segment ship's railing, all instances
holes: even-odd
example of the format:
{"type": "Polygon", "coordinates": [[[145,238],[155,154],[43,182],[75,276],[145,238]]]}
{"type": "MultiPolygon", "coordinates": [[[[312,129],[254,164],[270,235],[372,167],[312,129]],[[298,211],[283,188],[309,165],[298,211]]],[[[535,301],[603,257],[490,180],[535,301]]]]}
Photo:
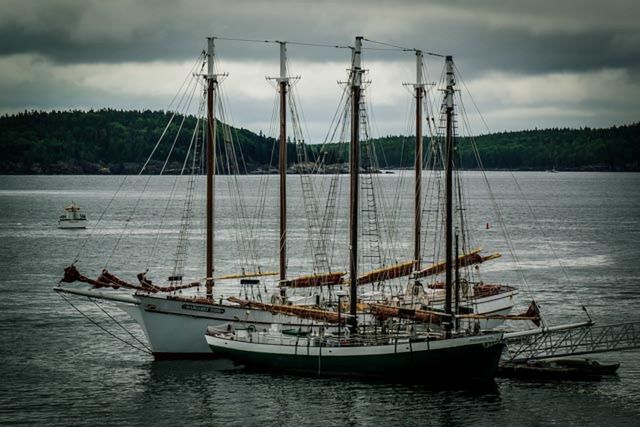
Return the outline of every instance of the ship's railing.
{"type": "Polygon", "coordinates": [[[321,335],[311,332],[307,334],[301,333],[296,335],[279,331],[272,331],[262,332],[248,331],[237,334],[235,338],[240,341],[250,342],[258,344],[270,344],[303,347],[311,346],[312,347],[334,347],[367,346],[394,344],[401,344],[411,342],[438,340],[445,337],[440,333],[424,333],[416,334],[400,332],[394,333],[382,332],[378,334],[350,335],[352,336],[333,334],[329,334],[321,335]]]}
{"type": "Polygon", "coordinates": [[[505,339],[507,346],[507,359],[514,361],[523,361],[533,359],[553,358],[553,357],[599,353],[640,348],[640,322],[629,322],[625,323],[599,326],[591,324],[580,325],[573,328],[554,330],[541,330],[537,333],[527,334],[505,334],[505,339]]]}

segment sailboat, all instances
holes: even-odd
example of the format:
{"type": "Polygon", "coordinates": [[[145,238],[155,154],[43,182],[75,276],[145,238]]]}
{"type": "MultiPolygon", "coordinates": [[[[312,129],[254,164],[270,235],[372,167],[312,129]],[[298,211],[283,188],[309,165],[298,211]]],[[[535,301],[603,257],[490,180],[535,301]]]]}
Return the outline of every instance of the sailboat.
{"type": "Polygon", "coordinates": [[[274,325],[268,332],[242,331],[223,331],[209,329],[205,337],[213,352],[254,368],[287,371],[313,375],[346,375],[406,378],[427,382],[445,378],[466,381],[480,381],[493,379],[504,345],[501,333],[484,334],[458,330],[454,321],[453,292],[453,161],[454,151],[453,124],[454,94],[453,59],[448,55],[445,62],[447,83],[445,101],[447,134],[446,141],[446,257],[445,310],[442,316],[443,331],[439,333],[429,332],[417,333],[408,323],[406,329],[393,331],[365,330],[367,325],[358,325],[358,243],[360,152],[360,100],[363,82],[361,65],[362,37],[356,37],[350,77],[351,129],[350,160],[349,257],[350,290],[349,295],[348,333],[334,333],[321,330],[298,334],[294,337],[282,334],[280,325],[274,325]]]}
{"type": "MultiPolygon", "coordinates": [[[[286,42],[279,42],[280,54],[280,75],[276,79],[280,99],[279,138],[279,271],[274,273],[261,270],[214,276],[214,218],[215,182],[218,146],[226,143],[218,144],[216,127],[218,123],[216,115],[217,95],[222,75],[214,73],[215,38],[208,38],[206,56],[207,72],[201,75],[205,83],[206,105],[206,129],[202,131],[206,136],[206,215],[204,295],[198,291],[203,279],[185,282],[180,271],[171,274],[169,286],[161,286],[149,279],[147,272],[138,274],[138,285],[116,276],[105,268],[95,280],[82,274],[74,263],[65,270],[65,275],[55,290],[62,295],[75,295],[113,303],[139,323],[147,339],[151,353],[157,358],[212,357],[211,350],[201,337],[208,326],[233,328],[238,327],[266,331],[273,323],[282,324],[285,330],[311,325],[336,329],[344,320],[340,312],[340,300],[335,289],[349,284],[344,272],[331,270],[326,260],[324,270],[314,267],[314,273],[291,278],[287,274],[287,212],[286,208],[287,134],[287,93],[290,87],[286,64],[286,42]],[[260,284],[259,277],[277,274],[279,287],[278,293],[271,296],[269,302],[247,296],[251,292],[245,292],[245,298],[213,296],[215,281],[240,280],[240,288],[257,288],[260,284]],[[320,292],[312,291],[304,295],[293,295],[288,291],[308,287],[329,288],[327,301],[320,298],[320,292]],[[89,287],[80,288],[66,285],[75,282],[86,283],[89,287]]],[[[412,292],[412,299],[405,298],[403,303],[391,302],[392,296],[375,306],[367,306],[357,312],[361,323],[374,326],[382,319],[402,323],[407,312],[413,313],[409,317],[425,319],[441,319],[445,303],[431,296],[416,299],[412,292]]],[[[420,251],[418,247],[413,261],[363,273],[356,279],[359,286],[406,276],[415,272],[443,272],[442,263],[419,270],[420,251]]],[[[493,301],[507,295],[511,298],[516,293],[511,288],[501,295],[491,295],[487,304],[479,298],[472,299],[467,312],[481,316],[490,311],[496,312],[493,301]]],[[[503,298],[498,310],[510,311],[512,300],[503,298]]],[[[438,329],[441,321],[426,323],[428,329],[438,329]]],[[[483,318],[473,320],[474,324],[490,321],[483,318]]],[[[418,77],[418,87],[423,89],[422,78],[418,77]]],[[[420,197],[418,180],[416,201],[420,197]]],[[[494,319],[498,323],[505,321],[502,317],[494,319]]],[[[418,51],[419,67],[421,68],[421,55],[418,51]]],[[[417,128],[420,139],[422,132],[417,128]]],[[[423,122],[418,116],[417,123],[423,122]]]]}
{"type": "MultiPolygon", "coordinates": [[[[423,189],[424,157],[423,124],[424,116],[423,111],[428,109],[428,104],[422,105],[427,96],[424,74],[423,52],[416,49],[416,83],[410,84],[414,87],[415,107],[415,136],[413,226],[413,255],[412,259],[362,274],[358,279],[359,286],[406,276],[410,278],[402,294],[387,295],[375,305],[378,312],[391,315],[401,309],[411,309],[444,311],[445,300],[444,283],[435,279],[446,271],[446,260],[435,261],[428,265],[424,265],[424,246],[423,217],[425,210],[438,210],[440,206],[427,206],[423,189]]],[[[456,314],[471,314],[463,322],[468,327],[476,327],[484,330],[493,329],[503,325],[510,317],[518,292],[515,287],[499,284],[488,284],[478,280],[473,283],[471,277],[464,277],[464,293],[459,295],[456,314]]],[[[482,254],[480,249],[469,249],[463,234],[462,253],[456,252],[454,263],[458,273],[467,268],[471,268],[500,257],[501,253],[482,254]]],[[[436,173],[442,169],[442,152],[438,149],[442,144],[436,131],[429,126],[431,137],[430,150],[425,162],[431,167],[426,170],[436,173]]],[[[434,185],[426,190],[434,195],[436,205],[440,203],[437,195],[443,190],[434,185]]],[[[435,226],[431,234],[435,236],[440,234],[435,226]]],[[[461,183],[455,182],[454,187],[459,190],[461,183]]],[[[432,181],[438,181],[437,176],[431,175],[432,181]]],[[[437,224],[437,219],[426,226],[437,224]]]]}
{"type": "Polygon", "coordinates": [[[205,295],[182,293],[201,287],[200,280],[183,284],[182,275],[176,274],[170,277],[171,285],[161,286],[148,279],[146,273],[138,273],[139,284],[131,283],[118,277],[104,269],[96,280],[82,274],[74,263],[65,269],[64,276],[54,290],[63,296],[76,295],[114,303],[133,318],[141,327],[148,342],[150,351],[156,359],[173,358],[205,358],[212,357],[211,351],[202,337],[208,326],[222,326],[231,328],[238,324],[258,330],[268,329],[271,324],[278,323],[290,328],[316,324],[337,324],[338,318],[337,313],[299,305],[271,304],[234,297],[229,298],[215,297],[213,291],[216,280],[239,280],[242,287],[254,287],[259,285],[258,277],[278,274],[281,281],[286,281],[286,142],[286,94],[289,80],[286,74],[286,43],[280,43],[281,75],[277,78],[280,95],[280,126],[279,149],[280,202],[279,273],[259,271],[253,273],[245,272],[220,276],[214,276],[214,214],[215,188],[217,141],[216,97],[221,75],[214,72],[215,38],[209,37],[207,43],[206,59],[207,71],[204,75],[206,99],[206,220],[205,253],[206,265],[204,275],[205,295]],[[64,285],[76,282],[88,284],[90,288],[79,288],[64,285]]]}

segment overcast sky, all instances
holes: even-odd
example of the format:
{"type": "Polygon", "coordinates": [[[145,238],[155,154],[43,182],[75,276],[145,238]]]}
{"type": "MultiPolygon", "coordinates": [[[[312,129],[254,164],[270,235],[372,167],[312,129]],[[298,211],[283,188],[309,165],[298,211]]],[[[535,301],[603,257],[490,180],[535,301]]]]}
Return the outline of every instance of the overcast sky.
{"type": "MultiPolygon", "coordinates": [[[[482,1],[360,0],[323,1],[263,0],[0,0],[0,113],[9,113],[29,109],[82,109],[110,107],[126,109],[166,109],[205,44],[205,36],[294,41],[351,46],[355,36],[452,55],[490,131],[559,127],[603,127],[640,121],[640,0],[486,0],[482,1]]],[[[271,123],[274,89],[264,77],[278,74],[278,45],[217,40],[218,70],[230,73],[224,83],[233,124],[266,133],[271,123]]],[[[302,76],[296,83],[309,132],[314,141],[323,139],[341,94],[337,81],[344,80],[350,57],[349,50],[289,45],[291,73],[302,76]]],[[[406,133],[411,96],[401,83],[415,81],[415,55],[404,52],[367,50],[362,54],[372,82],[369,90],[378,135],[406,133]]],[[[474,133],[487,133],[471,102],[466,102],[474,133]]],[[[442,59],[429,57],[426,64],[432,79],[441,75],[442,59]]]]}

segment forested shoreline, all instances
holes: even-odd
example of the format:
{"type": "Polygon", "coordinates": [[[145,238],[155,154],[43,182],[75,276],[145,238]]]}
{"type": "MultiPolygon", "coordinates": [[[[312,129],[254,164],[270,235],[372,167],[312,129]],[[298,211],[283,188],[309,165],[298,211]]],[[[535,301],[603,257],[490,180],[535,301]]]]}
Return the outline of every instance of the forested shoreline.
{"type": "MultiPolygon", "coordinates": [[[[171,118],[171,113],[159,111],[127,111],[104,109],[93,111],[54,111],[50,112],[30,111],[0,117],[0,174],[133,174],[138,172],[153,149],[171,118]]],[[[486,170],[536,170],[607,171],[640,171],[640,123],[601,129],[550,129],[495,133],[473,137],[486,170]]],[[[241,160],[247,173],[269,169],[277,164],[278,152],[274,149],[275,139],[248,130],[231,128],[235,139],[242,148],[241,160]]],[[[413,165],[414,138],[410,136],[388,136],[371,141],[375,145],[379,168],[404,168],[413,165]]],[[[176,143],[165,170],[174,173],[181,168],[196,121],[195,117],[176,116],[168,127],[165,139],[176,143]],[[178,133],[181,125],[184,131],[178,133]]],[[[464,167],[474,169],[479,168],[469,139],[459,138],[459,160],[464,167]]],[[[161,145],[146,169],[148,173],[159,173],[172,143],[161,145]]],[[[345,162],[345,145],[329,144],[324,147],[328,164],[345,162]]],[[[287,150],[290,166],[296,161],[296,147],[291,143],[287,150]]],[[[309,144],[307,154],[310,159],[319,152],[321,146],[309,144]]]]}

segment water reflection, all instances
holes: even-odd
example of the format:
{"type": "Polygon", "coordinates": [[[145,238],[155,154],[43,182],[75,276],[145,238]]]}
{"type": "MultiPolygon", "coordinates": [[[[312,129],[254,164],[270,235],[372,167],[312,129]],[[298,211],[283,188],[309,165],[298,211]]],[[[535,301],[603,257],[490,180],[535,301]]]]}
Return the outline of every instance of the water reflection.
{"type": "Polygon", "coordinates": [[[201,422],[204,418],[214,423],[241,424],[240,420],[271,424],[275,419],[286,425],[316,425],[320,424],[355,425],[384,423],[401,424],[414,424],[428,418],[442,424],[465,422],[474,419],[479,420],[490,411],[500,411],[502,407],[500,388],[495,382],[470,387],[397,383],[379,380],[346,378],[313,378],[294,375],[256,372],[242,369],[225,359],[201,361],[163,361],[146,363],[139,368],[146,373],[139,383],[142,395],[136,400],[141,417],[146,411],[150,417],[160,408],[167,408],[178,400],[183,404],[188,402],[181,419],[186,422],[201,422]],[[463,414],[461,408],[468,409],[463,414]]]}

